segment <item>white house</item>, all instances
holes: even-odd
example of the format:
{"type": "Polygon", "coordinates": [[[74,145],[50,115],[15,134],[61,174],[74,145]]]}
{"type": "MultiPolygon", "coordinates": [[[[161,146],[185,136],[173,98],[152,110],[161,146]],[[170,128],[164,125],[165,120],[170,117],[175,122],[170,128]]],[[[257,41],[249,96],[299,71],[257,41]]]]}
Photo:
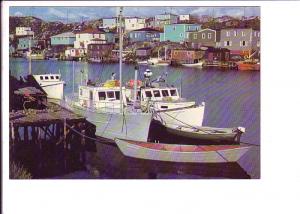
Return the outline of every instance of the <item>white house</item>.
{"type": "Polygon", "coordinates": [[[86,49],[82,48],[69,48],[65,50],[65,56],[68,58],[78,58],[83,57],[86,53],[86,49]]]}
{"type": "Polygon", "coordinates": [[[16,27],[16,36],[21,36],[34,35],[34,33],[35,32],[31,31],[31,27],[16,27]]]}
{"type": "Polygon", "coordinates": [[[179,21],[190,21],[190,15],[189,14],[187,15],[179,15],[179,21]]]}
{"type": "Polygon", "coordinates": [[[86,30],[76,33],[76,39],[74,43],[74,48],[77,49],[82,48],[87,49],[87,45],[92,42],[91,41],[91,40],[96,39],[100,39],[105,40],[105,34],[103,32],[96,29],[86,29],[86,30]]]}
{"type": "Polygon", "coordinates": [[[104,28],[108,28],[111,29],[117,27],[117,19],[116,17],[112,17],[110,18],[103,18],[102,21],[102,26],[100,27],[104,28]]]}
{"type": "Polygon", "coordinates": [[[145,18],[133,17],[126,17],[125,20],[125,30],[126,32],[139,29],[145,28],[146,24],[146,20],[145,18]]]}

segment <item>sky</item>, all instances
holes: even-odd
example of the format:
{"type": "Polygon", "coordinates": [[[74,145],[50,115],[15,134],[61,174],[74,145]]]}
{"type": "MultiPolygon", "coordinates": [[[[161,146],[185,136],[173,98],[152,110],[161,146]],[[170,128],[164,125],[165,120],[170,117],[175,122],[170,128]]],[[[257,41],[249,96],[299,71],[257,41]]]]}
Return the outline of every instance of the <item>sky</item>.
{"type": "MultiPolygon", "coordinates": [[[[9,12],[10,16],[34,16],[42,19],[46,21],[52,21],[71,22],[84,21],[91,20],[104,17],[109,17],[116,16],[116,7],[10,7],[9,12]]],[[[181,14],[204,15],[212,15],[216,17],[224,15],[227,15],[239,17],[243,16],[245,13],[245,16],[260,16],[260,7],[124,7],[124,16],[138,16],[145,17],[152,16],[163,13],[167,12],[171,12],[179,15],[181,14]]]]}

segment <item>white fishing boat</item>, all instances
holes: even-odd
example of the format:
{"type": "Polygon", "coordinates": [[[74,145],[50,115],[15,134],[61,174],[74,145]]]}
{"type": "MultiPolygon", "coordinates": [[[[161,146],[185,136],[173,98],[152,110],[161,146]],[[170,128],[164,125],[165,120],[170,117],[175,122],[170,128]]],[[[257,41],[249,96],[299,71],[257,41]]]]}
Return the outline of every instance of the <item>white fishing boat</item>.
{"type": "Polygon", "coordinates": [[[120,139],[114,139],[118,147],[125,156],[142,159],[173,162],[192,163],[217,163],[232,162],[236,162],[252,147],[244,144],[234,145],[182,145],[170,144],[154,143],[135,141],[126,140],[120,139]]]}
{"type": "Polygon", "coordinates": [[[189,67],[202,67],[204,63],[203,61],[199,61],[197,62],[189,63],[185,63],[181,64],[182,66],[189,67]]]}
{"type": "MultiPolygon", "coordinates": [[[[205,102],[203,102],[199,105],[196,105],[195,101],[191,101],[181,97],[176,87],[167,85],[162,77],[159,77],[156,82],[150,80],[152,73],[148,68],[144,74],[145,79],[144,86],[138,88],[137,96],[142,110],[147,111],[155,112],[154,119],[158,121],[163,125],[180,126],[188,124],[192,126],[202,126],[203,118],[204,118],[205,102]]],[[[134,102],[133,98],[135,93],[133,88],[128,88],[126,93],[128,100],[134,102]]]]}
{"type": "Polygon", "coordinates": [[[165,50],[165,55],[164,59],[160,57],[160,54],[158,49],[158,54],[157,58],[150,58],[147,62],[148,65],[153,66],[166,66],[170,65],[170,60],[167,60],[166,51],[166,47],[165,50]]]}
{"type": "MultiPolygon", "coordinates": [[[[112,140],[117,137],[126,139],[147,141],[151,121],[152,121],[152,112],[143,112],[128,105],[125,95],[125,89],[122,85],[122,54],[119,54],[119,63],[120,81],[114,80],[114,75],[112,75],[112,79],[102,84],[94,84],[89,81],[85,84],[79,86],[78,90],[78,94],[74,94],[68,97],[67,95],[63,105],[77,113],[84,116],[92,123],[96,126],[96,135],[112,140]]],[[[119,26],[120,41],[119,48],[119,53],[123,53],[123,44],[122,23],[119,26]]],[[[123,19],[120,10],[119,21],[123,19]]]]}
{"type": "Polygon", "coordinates": [[[32,60],[44,60],[45,58],[45,54],[43,53],[32,53],[29,51],[27,52],[26,53],[26,58],[32,60]]]}
{"type": "Polygon", "coordinates": [[[189,138],[202,140],[207,141],[219,141],[217,142],[234,141],[239,142],[242,134],[246,132],[244,127],[230,128],[222,128],[206,127],[202,126],[202,127],[183,126],[176,126],[166,125],[167,131],[170,133],[184,137],[189,138]]]}
{"type": "Polygon", "coordinates": [[[36,81],[43,89],[47,94],[48,99],[49,98],[56,99],[63,99],[64,89],[64,81],[62,81],[61,76],[60,74],[42,74],[40,75],[33,75],[33,76],[36,81]]]}

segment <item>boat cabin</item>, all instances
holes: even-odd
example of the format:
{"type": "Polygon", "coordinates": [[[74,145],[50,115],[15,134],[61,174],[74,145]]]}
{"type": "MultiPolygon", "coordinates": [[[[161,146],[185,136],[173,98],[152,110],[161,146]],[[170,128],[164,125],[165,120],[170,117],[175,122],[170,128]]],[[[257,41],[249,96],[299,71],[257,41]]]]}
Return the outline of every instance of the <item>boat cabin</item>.
{"type": "Polygon", "coordinates": [[[43,81],[44,82],[50,82],[57,81],[61,81],[61,75],[59,74],[44,74],[42,75],[34,75],[35,79],[39,82],[43,81]]]}
{"type": "Polygon", "coordinates": [[[140,95],[137,96],[141,96],[141,101],[149,101],[147,100],[156,101],[173,101],[178,100],[180,99],[179,94],[177,88],[171,87],[166,87],[162,88],[142,88],[140,91],[140,95]]]}
{"type": "MultiPolygon", "coordinates": [[[[120,88],[118,87],[109,87],[97,86],[87,85],[85,86],[79,86],[79,102],[82,107],[97,108],[97,109],[102,108],[112,108],[112,109],[116,108],[120,109],[120,88]]],[[[125,93],[123,93],[123,103],[124,105],[128,104],[126,102],[125,93]]]]}

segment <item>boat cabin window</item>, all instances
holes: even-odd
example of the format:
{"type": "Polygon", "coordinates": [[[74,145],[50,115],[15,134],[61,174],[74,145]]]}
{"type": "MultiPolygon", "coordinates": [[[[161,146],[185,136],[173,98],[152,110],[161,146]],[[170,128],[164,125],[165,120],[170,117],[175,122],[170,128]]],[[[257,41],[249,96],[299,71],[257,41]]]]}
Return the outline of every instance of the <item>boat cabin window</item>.
{"type": "Polygon", "coordinates": [[[141,97],[141,92],[139,90],[137,93],[137,99],[139,100],[141,97]]]}
{"type": "Polygon", "coordinates": [[[168,109],[168,106],[161,106],[161,109],[168,109]]]}
{"type": "Polygon", "coordinates": [[[171,96],[177,96],[177,91],[175,89],[171,89],[170,92],[171,96]]]}
{"type": "Polygon", "coordinates": [[[48,80],[50,78],[47,76],[45,76],[45,79],[48,80]]]}
{"type": "Polygon", "coordinates": [[[54,79],[54,76],[49,77],[52,79],[54,79]]]}
{"type": "Polygon", "coordinates": [[[146,97],[152,97],[152,92],[150,91],[145,91],[146,97]]]}
{"type": "Polygon", "coordinates": [[[168,90],[162,90],[162,96],[165,97],[169,96],[169,94],[168,90]]]}
{"type": "Polygon", "coordinates": [[[154,97],[161,97],[160,92],[159,90],[153,90],[154,97]]]}
{"type": "Polygon", "coordinates": [[[120,100],[120,91],[115,91],[115,94],[116,100],[120,100]]]}
{"type": "Polygon", "coordinates": [[[43,80],[43,76],[40,76],[40,80],[43,80]]]}
{"type": "Polygon", "coordinates": [[[59,79],[59,76],[56,76],[56,79],[59,79]]]}
{"type": "Polygon", "coordinates": [[[90,91],[90,100],[93,100],[93,91],[90,91]]]}
{"type": "Polygon", "coordinates": [[[98,92],[99,100],[105,100],[106,98],[106,93],[104,92],[98,92]]]}
{"type": "Polygon", "coordinates": [[[108,91],[107,94],[107,98],[115,98],[114,92],[112,91],[108,91]]]}

